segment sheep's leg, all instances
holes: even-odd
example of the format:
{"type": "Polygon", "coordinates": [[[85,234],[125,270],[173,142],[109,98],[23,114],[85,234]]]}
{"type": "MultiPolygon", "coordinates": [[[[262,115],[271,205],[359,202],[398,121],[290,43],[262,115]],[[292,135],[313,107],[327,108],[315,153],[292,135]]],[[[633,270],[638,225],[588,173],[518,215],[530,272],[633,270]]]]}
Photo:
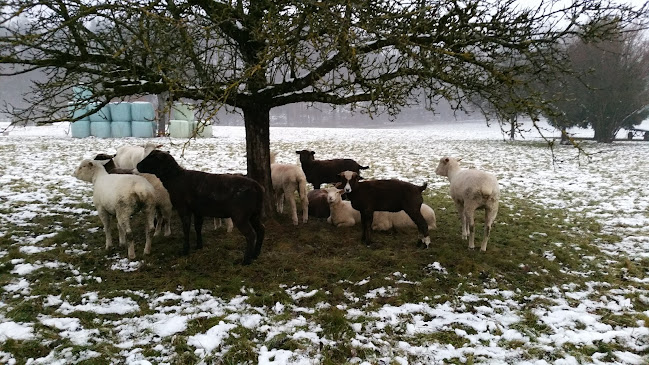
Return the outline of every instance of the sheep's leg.
{"type": "MultiPolygon", "coordinates": [[[[429,247],[430,241],[428,225],[425,219],[421,213],[421,209],[417,209],[411,210],[409,209],[405,211],[412,220],[416,225],[420,234],[422,235],[421,241],[427,249],[429,247]]],[[[421,206],[421,204],[418,205],[421,206]]]]}
{"type": "Polygon", "coordinates": [[[171,235],[171,219],[172,213],[170,208],[164,215],[164,219],[165,231],[164,236],[167,237],[171,235]]]}
{"type": "Polygon", "coordinates": [[[283,213],[284,203],[284,192],[278,190],[276,193],[276,209],[278,213],[283,213]]]}
{"type": "Polygon", "coordinates": [[[224,221],[225,221],[226,231],[227,233],[231,233],[233,229],[233,222],[231,218],[225,218],[224,221]]]}
{"type": "Polygon", "coordinates": [[[256,242],[254,254],[253,258],[256,259],[260,254],[263,242],[265,235],[265,227],[261,221],[260,215],[256,214],[251,217],[250,221],[256,235],[256,242]]]}
{"type": "Polygon", "coordinates": [[[130,218],[132,211],[130,210],[118,210],[116,216],[117,214],[117,222],[119,233],[120,245],[128,244],[128,259],[135,259],[134,241],[130,224],[130,218]]]}
{"type": "Polygon", "coordinates": [[[465,209],[463,203],[458,201],[455,201],[457,211],[458,211],[460,222],[461,220],[462,230],[462,240],[466,240],[468,236],[468,233],[466,228],[465,209]]]}
{"type": "Polygon", "coordinates": [[[296,204],[295,197],[293,192],[286,194],[286,200],[288,200],[290,206],[292,217],[292,221],[294,225],[298,225],[298,221],[296,204]]]}
{"type": "MultiPolygon", "coordinates": [[[[156,214],[156,208],[153,204],[145,208],[146,219],[145,226],[145,245],[143,255],[149,255],[151,251],[152,239],[152,235],[155,235],[154,231],[155,227],[154,222],[156,214]]],[[[159,215],[158,225],[161,226],[163,223],[162,214],[159,215]]]]}
{"type": "Polygon", "coordinates": [[[362,237],[361,239],[362,243],[365,243],[368,247],[371,243],[371,229],[373,221],[373,212],[361,212],[362,237]]]}
{"type": "MultiPolygon", "coordinates": [[[[249,265],[253,261],[257,249],[257,245],[261,245],[257,241],[257,235],[254,228],[249,219],[250,218],[233,217],[233,221],[235,226],[244,236],[247,242],[244,254],[243,265],[249,265]]],[[[259,251],[261,250],[261,246],[259,246],[259,251]]]]}
{"type": "Polygon", "coordinates": [[[104,228],[106,240],[106,249],[108,249],[113,246],[112,245],[112,233],[110,228],[111,222],[111,215],[105,210],[101,209],[97,211],[104,228]]]}
{"type": "Polygon", "coordinates": [[[303,223],[307,223],[308,221],[308,200],[307,196],[301,196],[300,198],[301,200],[303,217],[302,215],[302,221],[303,223]]]}
{"type": "Polygon", "coordinates": [[[468,249],[475,249],[474,241],[475,235],[475,223],[474,219],[475,209],[472,209],[472,207],[465,207],[465,230],[469,232],[468,243],[468,249]]]}
{"type": "Polygon", "coordinates": [[[203,216],[198,215],[194,215],[194,226],[196,234],[197,239],[196,248],[199,249],[203,248],[202,231],[203,220],[203,216]]]}
{"type": "Polygon", "coordinates": [[[213,223],[214,221],[214,228],[215,230],[219,228],[221,226],[221,222],[222,223],[220,218],[214,218],[213,223]]]}
{"type": "Polygon", "coordinates": [[[189,239],[190,233],[191,219],[191,215],[189,214],[180,214],[184,237],[182,254],[184,255],[188,255],[189,253],[189,239]]]}
{"type": "Polygon", "coordinates": [[[491,228],[497,214],[498,208],[498,205],[492,208],[488,207],[485,208],[485,221],[484,236],[483,241],[481,247],[481,251],[486,251],[487,245],[489,239],[491,228]]]}
{"type": "Polygon", "coordinates": [[[155,226],[155,229],[154,236],[159,236],[160,232],[161,232],[164,221],[163,219],[161,210],[157,209],[156,209],[154,222],[155,226]]]}

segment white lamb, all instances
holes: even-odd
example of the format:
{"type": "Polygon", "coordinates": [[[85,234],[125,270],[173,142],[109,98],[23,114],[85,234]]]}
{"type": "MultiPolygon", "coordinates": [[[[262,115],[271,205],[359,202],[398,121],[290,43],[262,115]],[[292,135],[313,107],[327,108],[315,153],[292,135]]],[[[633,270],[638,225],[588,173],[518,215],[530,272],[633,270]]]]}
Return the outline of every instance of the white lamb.
{"type": "Polygon", "coordinates": [[[300,166],[289,164],[283,164],[275,163],[276,152],[271,152],[271,178],[277,206],[277,212],[283,213],[285,198],[289,203],[291,210],[293,224],[297,226],[298,222],[297,210],[294,193],[297,191],[301,200],[302,210],[302,222],[307,224],[308,218],[308,201],[306,183],[307,185],[306,177],[300,166]]]}
{"type": "Polygon", "coordinates": [[[473,250],[474,246],[474,214],[476,209],[485,208],[485,221],[484,238],[481,247],[481,251],[486,251],[488,241],[492,225],[498,212],[499,197],[500,193],[497,179],[493,174],[473,169],[461,169],[459,166],[460,159],[449,157],[442,157],[436,169],[436,174],[442,176],[447,176],[450,183],[450,194],[456,205],[462,224],[462,237],[465,241],[468,235],[469,244],[468,247],[473,250]]]}
{"type": "MultiPolygon", "coordinates": [[[[417,229],[416,225],[410,217],[403,210],[398,212],[378,211],[374,212],[372,227],[373,230],[380,231],[386,231],[394,228],[395,230],[402,231],[410,229],[417,229]]],[[[431,207],[423,203],[420,210],[428,225],[428,229],[436,229],[436,219],[434,211],[431,207]]]]}
{"type": "Polygon", "coordinates": [[[129,145],[121,146],[116,150],[116,154],[113,159],[114,162],[117,167],[123,169],[135,169],[138,163],[144,159],[151,151],[158,148],[163,146],[153,143],[147,143],[142,146],[135,146],[129,145]]]}
{"type": "Polygon", "coordinates": [[[361,216],[359,211],[353,208],[350,201],[342,200],[341,196],[344,192],[344,190],[333,188],[322,189],[327,191],[327,199],[330,209],[330,215],[327,219],[327,222],[337,227],[349,227],[361,222],[361,216]]]}
{"type": "Polygon", "coordinates": [[[146,217],[145,222],[145,232],[146,238],[144,254],[149,254],[151,249],[151,234],[154,228],[154,221],[156,200],[154,187],[143,176],[124,174],[108,174],[102,164],[95,160],[83,160],[72,175],[81,180],[93,183],[93,201],[104,227],[106,238],[106,249],[112,247],[112,236],[110,226],[112,217],[116,216],[119,233],[119,243],[125,245],[128,241],[128,259],[135,259],[134,243],[130,221],[130,217],[140,206],[146,217]]]}
{"type": "Polygon", "coordinates": [[[168,236],[171,235],[171,219],[173,206],[172,205],[168,191],[164,187],[161,181],[156,175],[147,173],[138,173],[137,175],[144,177],[153,187],[155,191],[156,203],[156,223],[154,236],[158,236],[164,225],[164,236],[168,236]]]}

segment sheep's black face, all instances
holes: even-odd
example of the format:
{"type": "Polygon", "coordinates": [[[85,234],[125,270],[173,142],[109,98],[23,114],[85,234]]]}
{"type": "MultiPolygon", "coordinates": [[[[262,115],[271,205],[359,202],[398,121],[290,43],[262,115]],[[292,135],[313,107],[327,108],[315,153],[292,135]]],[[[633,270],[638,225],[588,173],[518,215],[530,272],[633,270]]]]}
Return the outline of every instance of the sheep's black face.
{"type": "Polygon", "coordinates": [[[137,165],[136,167],[139,172],[155,174],[158,178],[163,179],[173,175],[173,172],[181,169],[173,157],[169,153],[158,150],[154,150],[141,161],[137,165]]]}
{"type": "Polygon", "coordinates": [[[296,151],[296,155],[297,153],[300,157],[300,160],[302,163],[315,160],[315,156],[314,158],[315,153],[314,151],[306,150],[299,150],[301,151],[296,151]]]}

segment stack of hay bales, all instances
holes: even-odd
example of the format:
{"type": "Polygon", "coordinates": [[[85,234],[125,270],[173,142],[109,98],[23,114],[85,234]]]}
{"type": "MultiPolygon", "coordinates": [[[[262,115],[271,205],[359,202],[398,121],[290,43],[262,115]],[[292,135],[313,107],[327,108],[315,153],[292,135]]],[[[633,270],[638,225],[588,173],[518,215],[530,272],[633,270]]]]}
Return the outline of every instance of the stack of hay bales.
{"type": "MultiPolygon", "coordinates": [[[[72,123],[71,128],[71,136],[75,138],[82,138],[93,136],[100,138],[118,138],[129,137],[150,138],[155,136],[156,124],[154,106],[148,102],[119,102],[117,103],[110,103],[102,107],[98,111],[72,123]]],[[[88,89],[81,87],[73,87],[74,101],[69,103],[68,109],[72,118],[76,118],[96,108],[99,104],[87,102],[91,99],[92,94],[88,89]]]]}
{"type": "Polygon", "coordinates": [[[212,137],[212,126],[205,123],[196,121],[192,105],[191,105],[178,102],[173,104],[172,113],[172,118],[169,123],[169,136],[175,138],[190,138],[196,130],[197,137],[212,137]]]}

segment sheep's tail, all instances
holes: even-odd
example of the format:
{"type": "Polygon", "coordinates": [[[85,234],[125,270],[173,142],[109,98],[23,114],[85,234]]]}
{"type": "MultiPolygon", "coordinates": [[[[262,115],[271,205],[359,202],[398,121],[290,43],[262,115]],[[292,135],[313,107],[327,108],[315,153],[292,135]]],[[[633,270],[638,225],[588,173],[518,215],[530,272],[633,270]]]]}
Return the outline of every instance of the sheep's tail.
{"type": "Polygon", "coordinates": [[[424,192],[422,191],[426,190],[427,186],[427,182],[426,181],[423,185],[418,187],[421,192],[424,192]]]}
{"type": "Polygon", "coordinates": [[[370,166],[369,165],[367,166],[360,166],[359,164],[359,169],[362,170],[369,169],[370,166]]]}

